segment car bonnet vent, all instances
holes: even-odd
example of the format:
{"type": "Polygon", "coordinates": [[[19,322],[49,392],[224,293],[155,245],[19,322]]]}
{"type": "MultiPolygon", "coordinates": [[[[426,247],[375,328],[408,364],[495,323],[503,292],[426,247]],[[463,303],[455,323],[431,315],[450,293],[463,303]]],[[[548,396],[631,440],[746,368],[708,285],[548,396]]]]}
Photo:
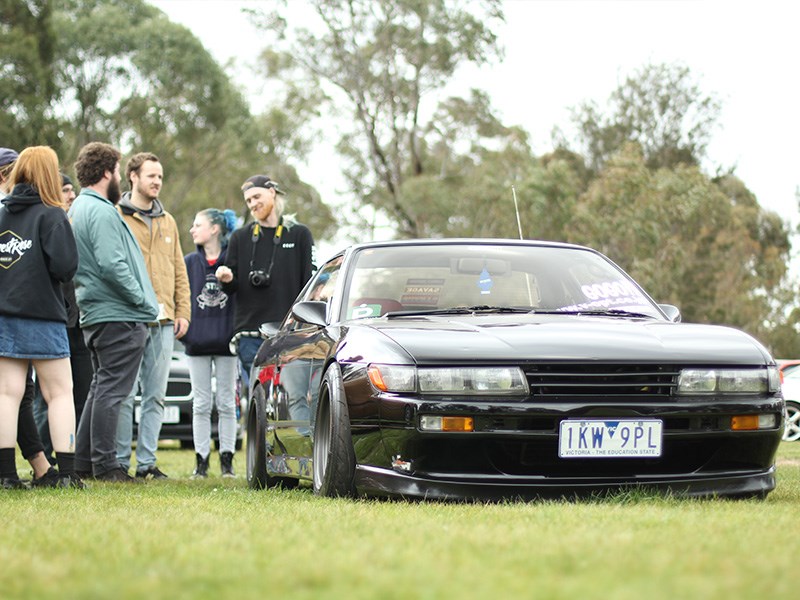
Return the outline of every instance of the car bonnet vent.
{"type": "Polygon", "coordinates": [[[647,365],[585,364],[542,364],[525,367],[525,373],[533,396],[548,396],[552,397],[571,396],[586,396],[605,397],[632,396],[669,397],[677,383],[679,369],[672,366],[647,365]]]}

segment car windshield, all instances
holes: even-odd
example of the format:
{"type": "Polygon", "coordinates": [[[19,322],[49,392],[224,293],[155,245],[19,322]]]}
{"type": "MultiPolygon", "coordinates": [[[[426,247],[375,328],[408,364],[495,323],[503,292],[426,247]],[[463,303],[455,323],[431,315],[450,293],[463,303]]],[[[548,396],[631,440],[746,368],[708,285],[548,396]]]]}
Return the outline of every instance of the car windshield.
{"type": "Polygon", "coordinates": [[[631,279],[599,253],[579,248],[508,244],[453,244],[371,247],[360,250],[354,257],[344,298],[345,318],[364,318],[386,314],[452,312],[520,312],[595,313],[613,317],[634,313],[639,316],[663,318],[658,309],[631,279]]]}

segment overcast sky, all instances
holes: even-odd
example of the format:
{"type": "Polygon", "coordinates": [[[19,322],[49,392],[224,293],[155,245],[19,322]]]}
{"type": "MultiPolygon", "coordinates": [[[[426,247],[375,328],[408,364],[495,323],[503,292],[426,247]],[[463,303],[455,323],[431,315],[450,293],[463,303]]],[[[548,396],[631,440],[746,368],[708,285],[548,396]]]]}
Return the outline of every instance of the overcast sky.
{"type": "MultiPolygon", "coordinates": [[[[736,173],[757,196],[762,205],[797,224],[796,191],[800,182],[800,120],[798,116],[800,63],[800,3],[771,0],[750,1],[730,0],[505,0],[506,25],[497,30],[506,55],[501,64],[462,70],[450,89],[461,94],[476,86],[488,91],[503,124],[523,126],[531,135],[536,155],[551,150],[550,135],[554,126],[569,128],[569,109],[591,99],[604,106],[611,92],[631,73],[648,63],[677,62],[688,66],[705,93],[717,95],[723,104],[720,125],[710,144],[707,171],[736,166],[736,173]]],[[[220,62],[235,58],[240,72],[253,74],[247,67],[269,41],[269,34],[253,29],[239,10],[243,6],[270,8],[275,0],[150,0],[174,20],[190,28],[220,62]]],[[[320,170],[311,165],[307,172],[301,169],[300,176],[323,191],[327,186],[315,179],[320,170]]],[[[290,0],[289,5],[299,5],[303,0],[290,0]]]]}

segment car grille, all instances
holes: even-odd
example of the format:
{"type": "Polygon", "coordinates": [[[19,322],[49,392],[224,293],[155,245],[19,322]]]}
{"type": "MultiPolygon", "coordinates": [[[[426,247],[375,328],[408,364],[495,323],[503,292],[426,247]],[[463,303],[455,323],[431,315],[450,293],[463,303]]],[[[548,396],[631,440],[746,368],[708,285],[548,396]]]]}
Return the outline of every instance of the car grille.
{"type": "Polygon", "coordinates": [[[674,366],[615,364],[593,364],[551,363],[524,366],[524,370],[532,395],[541,399],[558,400],[565,397],[632,398],[669,398],[677,384],[679,369],[674,366]]]}

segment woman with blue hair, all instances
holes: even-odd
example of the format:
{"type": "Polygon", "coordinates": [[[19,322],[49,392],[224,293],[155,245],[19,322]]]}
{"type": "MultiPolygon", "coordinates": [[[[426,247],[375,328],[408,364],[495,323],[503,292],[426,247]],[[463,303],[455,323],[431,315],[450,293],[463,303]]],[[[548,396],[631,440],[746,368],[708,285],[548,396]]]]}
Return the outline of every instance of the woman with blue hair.
{"type": "Polygon", "coordinates": [[[193,439],[196,456],[196,466],[192,478],[208,477],[211,439],[211,418],[213,395],[211,382],[213,373],[216,379],[216,404],[217,408],[221,473],[223,477],[235,477],[233,466],[237,427],[235,399],[238,358],[230,353],[229,344],[234,328],[234,299],[224,292],[214,273],[218,266],[223,264],[230,235],[236,227],[235,211],[210,208],[196,214],[190,233],[198,250],[185,256],[191,292],[191,325],[188,332],[182,340],[186,348],[193,392],[193,439]]]}

